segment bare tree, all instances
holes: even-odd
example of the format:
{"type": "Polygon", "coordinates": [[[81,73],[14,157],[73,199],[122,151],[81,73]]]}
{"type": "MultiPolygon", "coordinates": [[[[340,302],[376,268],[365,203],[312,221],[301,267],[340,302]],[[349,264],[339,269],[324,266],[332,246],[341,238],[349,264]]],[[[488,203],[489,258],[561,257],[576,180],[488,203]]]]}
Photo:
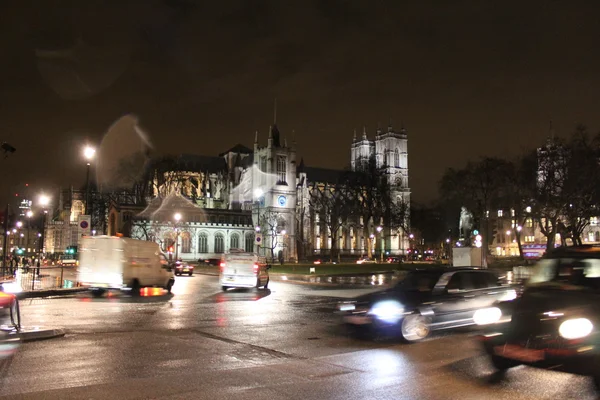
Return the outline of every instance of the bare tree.
{"type": "Polygon", "coordinates": [[[443,197],[452,199],[461,200],[466,207],[473,212],[474,216],[479,224],[483,244],[482,248],[484,267],[487,267],[487,258],[489,246],[492,240],[490,233],[489,218],[488,211],[497,207],[501,188],[506,186],[507,173],[511,167],[509,162],[498,158],[484,158],[477,162],[469,162],[466,167],[460,170],[448,169],[440,181],[440,190],[443,197]]]}
{"type": "Polygon", "coordinates": [[[330,254],[331,260],[335,259],[340,257],[338,246],[341,228],[346,224],[351,213],[350,204],[345,186],[340,183],[336,184],[324,183],[313,183],[310,188],[310,196],[309,203],[314,211],[319,217],[320,230],[323,241],[327,243],[328,236],[331,235],[331,250],[330,254]]]}

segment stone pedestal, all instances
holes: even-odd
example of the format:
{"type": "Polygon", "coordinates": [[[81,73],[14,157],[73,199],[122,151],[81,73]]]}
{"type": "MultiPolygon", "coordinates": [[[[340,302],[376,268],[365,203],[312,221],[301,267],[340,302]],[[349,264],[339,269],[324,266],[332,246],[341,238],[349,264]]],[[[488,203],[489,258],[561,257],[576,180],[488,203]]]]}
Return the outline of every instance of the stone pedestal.
{"type": "Polygon", "coordinates": [[[452,265],[456,267],[467,266],[478,267],[482,267],[482,248],[472,247],[454,247],[452,255],[452,265]]]}

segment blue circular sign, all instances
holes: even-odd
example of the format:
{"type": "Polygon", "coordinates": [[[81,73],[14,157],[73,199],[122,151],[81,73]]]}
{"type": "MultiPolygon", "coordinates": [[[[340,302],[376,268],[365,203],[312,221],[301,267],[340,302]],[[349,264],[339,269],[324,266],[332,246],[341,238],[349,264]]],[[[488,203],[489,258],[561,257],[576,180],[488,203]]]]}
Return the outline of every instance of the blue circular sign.
{"type": "Polygon", "coordinates": [[[279,206],[284,207],[286,204],[286,197],[282,195],[278,197],[278,202],[279,206]]]}
{"type": "Polygon", "coordinates": [[[80,223],[80,227],[83,229],[87,229],[89,225],[87,221],[81,221],[80,223]]]}

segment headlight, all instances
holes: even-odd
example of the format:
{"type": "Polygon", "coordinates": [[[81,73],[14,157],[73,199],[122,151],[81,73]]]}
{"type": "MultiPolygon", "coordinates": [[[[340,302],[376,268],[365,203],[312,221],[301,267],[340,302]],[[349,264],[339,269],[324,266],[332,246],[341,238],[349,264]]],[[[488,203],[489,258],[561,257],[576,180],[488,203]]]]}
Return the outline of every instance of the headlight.
{"type": "Polygon", "coordinates": [[[392,324],[396,323],[400,320],[404,313],[404,307],[398,302],[394,300],[388,300],[375,303],[369,312],[369,314],[374,315],[378,319],[384,322],[392,324]]]}
{"type": "Polygon", "coordinates": [[[568,339],[575,339],[582,338],[587,336],[591,333],[593,329],[593,325],[589,319],[583,318],[579,318],[575,319],[570,319],[565,321],[560,325],[559,329],[559,333],[563,338],[568,339]]]}
{"type": "Polygon", "coordinates": [[[475,323],[478,325],[485,325],[492,324],[499,321],[502,316],[502,313],[500,309],[496,307],[487,308],[481,309],[476,311],[473,318],[475,323]]]}
{"type": "Polygon", "coordinates": [[[517,298],[517,294],[515,290],[513,289],[508,289],[505,294],[500,300],[501,301],[511,301],[517,298]]]}

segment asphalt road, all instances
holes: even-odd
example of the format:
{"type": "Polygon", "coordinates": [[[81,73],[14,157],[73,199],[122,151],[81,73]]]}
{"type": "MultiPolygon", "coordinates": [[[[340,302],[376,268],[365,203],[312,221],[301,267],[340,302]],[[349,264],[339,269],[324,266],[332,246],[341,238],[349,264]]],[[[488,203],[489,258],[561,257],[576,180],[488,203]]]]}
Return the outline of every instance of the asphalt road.
{"type": "Polygon", "coordinates": [[[436,335],[422,343],[406,345],[393,340],[375,341],[355,338],[343,329],[331,311],[338,297],[348,297],[365,290],[333,290],[273,281],[269,291],[240,291],[220,292],[216,276],[177,277],[173,295],[134,299],[118,296],[102,299],[77,296],[71,298],[23,300],[21,307],[24,324],[30,327],[39,325],[65,327],[69,333],[63,338],[24,344],[0,380],[0,398],[39,399],[256,399],[508,399],[596,399],[591,380],[583,377],[522,367],[512,370],[499,380],[482,354],[471,330],[436,335]]]}

